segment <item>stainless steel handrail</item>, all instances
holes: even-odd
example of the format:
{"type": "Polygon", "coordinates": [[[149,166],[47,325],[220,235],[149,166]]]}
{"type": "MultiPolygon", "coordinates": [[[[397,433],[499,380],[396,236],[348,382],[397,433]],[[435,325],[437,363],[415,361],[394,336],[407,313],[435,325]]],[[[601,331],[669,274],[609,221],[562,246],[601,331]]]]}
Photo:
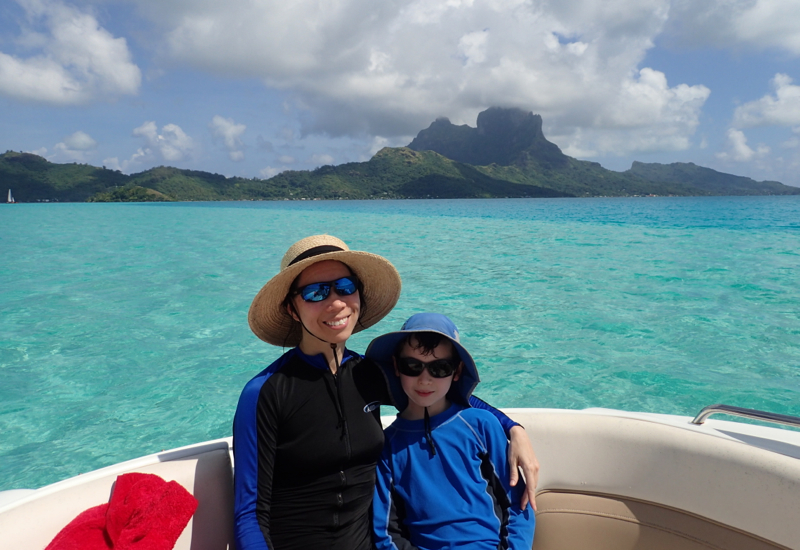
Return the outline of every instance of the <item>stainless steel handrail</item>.
{"type": "Polygon", "coordinates": [[[798,417],[744,408],[721,404],[715,404],[704,408],[692,421],[691,424],[701,425],[711,414],[725,414],[758,420],[766,422],[771,422],[800,428],[800,417],[798,417]]]}

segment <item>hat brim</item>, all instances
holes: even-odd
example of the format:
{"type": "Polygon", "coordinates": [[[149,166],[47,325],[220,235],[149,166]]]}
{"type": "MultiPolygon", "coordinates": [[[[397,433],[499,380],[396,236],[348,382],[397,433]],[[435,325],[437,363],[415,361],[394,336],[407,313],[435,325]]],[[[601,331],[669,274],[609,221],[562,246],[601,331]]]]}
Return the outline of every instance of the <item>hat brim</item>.
{"type": "Polygon", "coordinates": [[[293,282],[306,268],[321,261],[332,260],[344,263],[359,279],[363,286],[362,302],[366,304],[366,309],[360,317],[353,331],[355,333],[374,325],[389,313],[398,301],[402,284],[399,274],[394,266],[382,256],[360,251],[344,250],[320,254],[300,261],[286,268],[267,282],[258,293],[251,304],[248,314],[248,321],[251,329],[258,338],[275,346],[293,347],[299,344],[302,337],[302,327],[287,312],[283,304],[293,282]]]}
{"type": "Polygon", "coordinates": [[[446,333],[435,330],[422,328],[423,329],[404,330],[388,333],[375,338],[369,345],[364,355],[377,363],[382,370],[387,380],[393,402],[401,413],[408,405],[408,398],[394,369],[393,357],[397,344],[411,334],[426,332],[439,334],[451,342],[458,354],[464,366],[458,381],[453,382],[449,395],[460,399],[462,405],[468,406],[470,396],[480,381],[478,370],[473,358],[466,348],[446,333]]]}

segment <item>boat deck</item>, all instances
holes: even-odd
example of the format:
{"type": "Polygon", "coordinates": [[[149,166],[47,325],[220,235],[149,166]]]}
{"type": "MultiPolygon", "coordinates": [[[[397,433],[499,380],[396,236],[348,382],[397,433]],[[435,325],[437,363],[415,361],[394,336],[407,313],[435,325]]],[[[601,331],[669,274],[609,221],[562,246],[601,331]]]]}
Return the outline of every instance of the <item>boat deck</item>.
{"type": "MultiPolygon", "coordinates": [[[[771,550],[800,549],[800,522],[796,521],[800,503],[800,432],[719,420],[693,425],[690,418],[598,409],[579,411],[544,409],[506,409],[507,414],[524,425],[533,442],[541,465],[537,502],[538,511],[534,550],[664,550],[668,549],[771,550]]],[[[232,548],[233,502],[231,440],[227,438],[143,457],[72,478],[31,492],[8,494],[5,504],[0,499],[0,527],[4,548],[43,549],[63,527],[84,510],[108,501],[116,477],[129,471],[152,473],[185,486],[200,501],[196,513],[174,547],[179,550],[219,550],[232,548]]]]}

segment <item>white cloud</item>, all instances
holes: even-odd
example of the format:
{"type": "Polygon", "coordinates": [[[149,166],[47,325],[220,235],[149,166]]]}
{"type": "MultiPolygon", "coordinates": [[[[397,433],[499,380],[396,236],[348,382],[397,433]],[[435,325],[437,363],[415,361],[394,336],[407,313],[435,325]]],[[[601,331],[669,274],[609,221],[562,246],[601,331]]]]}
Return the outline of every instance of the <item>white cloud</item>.
{"type": "Polygon", "coordinates": [[[96,148],[97,142],[86,133],[82,131],[78,131],[68,136],[54,146],[54,153],[47,158],[52,161],[78,161],[82,162],[88,159],[88,153],[96,148]]]}
{"type": "Polygon", "coordinates": [[[229,157],[233,162],[244,160],[243,144],[240,138],[247,127],[243,124],[237,124],[231,119],[215,115],[212,120],[209,126],[215,140],[221,141],[224,147],[229,152],[229,157]]]}
{"type": "Polygon", "coordinates": [[[283,171],[283,169],[275,168],[268,166],[268,167],[261,169],[259,173],[260,173],[261,177],[267,179],[272,177],[283,171]]]}
{"type": "Polygon", "coordinates": [[[121,95],[137,93],[141,82],[141,72],[133,62],[125,38],[115,38],[99,24],[95,17],[57,0],[17,0],[25,11],[31,26],[23,30],[17,41],[19,48],[29,55],[21,56],[0,52],[0,94],[16,99],[55,104],[81,104],[97,98],[110,99],[121,95]]]}
{"type": "Polygon", "coordinates": [[[132,136],[141,138],[143,144],[129,159],[120,161],[118,157],[110,157],[103,160],[103,164],[109,168],[129,173],[141,165],[161,163],[175,163],[190,159],[195,155],[196,146],[193,139],[189,136],[178,126],[174,124],[166,124],[159,132],[157,124],[153,121],[147,121],[132,131],[132,136]]]}
{"type": "Polygon", "coordinates": [[[313,154],[310,160],[311,164],[316,166],[331,165],[333,164],[335,160],[333,156],[326,154],[313,154]]]}
{"type": "Polygon", "coordinates": [[[132,131],[133,135],[144,139],[145,145],[134,157],[138,159],[142,157],[152,157],[170,162],[178,162],[192,157],[195,145],[192,139],[178,126],[174,124],[168,124],[162,127],[159,133],[155,121],[148,121],[132,131]]]}
{"type": "Polygon", "coordinates": [[[799,154],[800,152],[800,127],[796,127],[791,130],[795,135],[784,141],[781,145],[784,149],[796,149],[799,154]]]}
{"type": "MultiPolygon", "coordinates": [[[[490,106],[519,107],[543,115],[548,133],[563,137],[563,146],[601,152],[612,149],[617,154],[640,150],[687,148],[695,130],[700,110],[710,90],[675,82],[670,88],[661,72],[640,65],[667,23],[674,0],[564,0],[546,3],[523,0],[401,0],[393,3],[364,0],[343,0],[320,7],[316,0],[297,0],[293,2],[234,0],[225,3],[174,1],[160,7],[152,0],[137,0],[147,13],[170,29],[166,37],[166,52],[177,62],[217,74],[260,78],[270,87],[291,92],[289,107],[301,119],[303,134],[394,137],[412,135],[441,115],[458,124],[475,124],[477,113],[490,106]],[[624,132],[634,133],[634,139],[624,139],[624,132]]],[[[286,142],[295,137],[287,132],[286,142]]]]}
{"type": "Polygon", "coordinates": [[[64,141],[65,146],[72,150],[85,151],[96,147],[97,143],[92,137],[82,131],[76,131],[76,132],[65,138],[64,141]]]}
{"type": "Polygon", "coordinates": [[[665,74],[645,67],[639,72],[638,79],[631,78],[622,82],[617,101],[598,105],[594,121],[590,124],[580,123],[578,127],[559,136],[557,129],[551,138],[561,144],[564,152],[572,156],[598,156],[610,154],[625,154],[637,152],[673,151],[686,150],[692,145],[691,139],[698,125],[702,107],[710,94],[710,90],[702,85],[689,86],[684,84],[669,88],[665,74]],[[659,125],[651,122],[659,120],[659,125]]]}
{"type": "Polygon", "coordinates": [[[793,126],[800,125],[800,86],[792,85],[792,80],[788,75],[779,73],[773,79],[771,83],[775,91],[774,95],[766,95],[759,99],[740,106],[735,110],[733,125],[740,128],[744,128],[760,126],[793,126]]]}
{"type": "Polygon", "coordinates": [[[728,160],[736,162],[748,162],[766,157],[770,151],[769,147],[760,144],[755,150],[748,146],[746,137],[742,131],[732,128],[727,132],[728,142],[728,151],[716,154],[720,160],[728,160]]]}
{"type": "Polygon", "coordinates": [[[288,155],[282,155],[277,158],[277,159],[281,164],[288,165],[294,164],[297,160],[293,157],[288,155]]]}
{"type": "Polygon", "coordinates": [[[465,58],[465,64],[468,66],[483,63],[486,59],[486,54],[488,38],[488,31],[479,31],[466,34],[461,37],[458,44],[459,50],[465,58]]]}
{"type": "MultiPolygon", "coordinates": [[[[373,136],[372,141],[369,152],[370,157],[372,156],[385,147],[391,146],[390,140],[384,137],[380,136],[373,136]]],[[[408,140],[404,140],[405,143],[410,143],[411,139],[410,137],[408,140]]]]}
{"type": "Polygon", "coordinates": [[[103,166],[111,170],[118,170],[122,171],[122,166],[118,158],[119,157],[111,157],[109,158],[103,159],[103,166]]]}
{"type": "Polygon", "coordinates": [[[681,0],[673,0],[670,15],[670,31],[682,45],[700,47],[708,45],[741,49],[761,49],[776,48],[794,55],[800,55],[800,27],[797,23],[800,19],[800,3],[793,0],[719,0],[715,1],[681,0]]]}

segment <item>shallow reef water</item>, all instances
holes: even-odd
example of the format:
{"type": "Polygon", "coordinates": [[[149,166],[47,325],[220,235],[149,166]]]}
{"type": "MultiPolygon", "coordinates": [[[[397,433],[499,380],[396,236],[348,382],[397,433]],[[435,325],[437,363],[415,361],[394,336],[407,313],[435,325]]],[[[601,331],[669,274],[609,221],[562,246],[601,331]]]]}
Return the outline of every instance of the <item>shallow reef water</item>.
{"type": "Polygon", "coordinates": [[[396,328],[413,312],[438,311],[454,318],[483,378],[475,393],[498,407],[612,408],[691,415],[716,402],[800,416],[800,287],[800,197],[711,197],[697,198],[558,199],[117,204],[18,204],[0,209],[0,490],[42,485],[126,459],[228,434],[241,387],[283,352],[258,340],[247,327],[247,309],[256,292],[276,271],[289,244],[310,234],[329,233],[342,238],[354,249],[379,253],[394,262],[404,281],[399,305],[379,324],[352,337],[348,347],[362,352],[373,337],[396,328]]]}

